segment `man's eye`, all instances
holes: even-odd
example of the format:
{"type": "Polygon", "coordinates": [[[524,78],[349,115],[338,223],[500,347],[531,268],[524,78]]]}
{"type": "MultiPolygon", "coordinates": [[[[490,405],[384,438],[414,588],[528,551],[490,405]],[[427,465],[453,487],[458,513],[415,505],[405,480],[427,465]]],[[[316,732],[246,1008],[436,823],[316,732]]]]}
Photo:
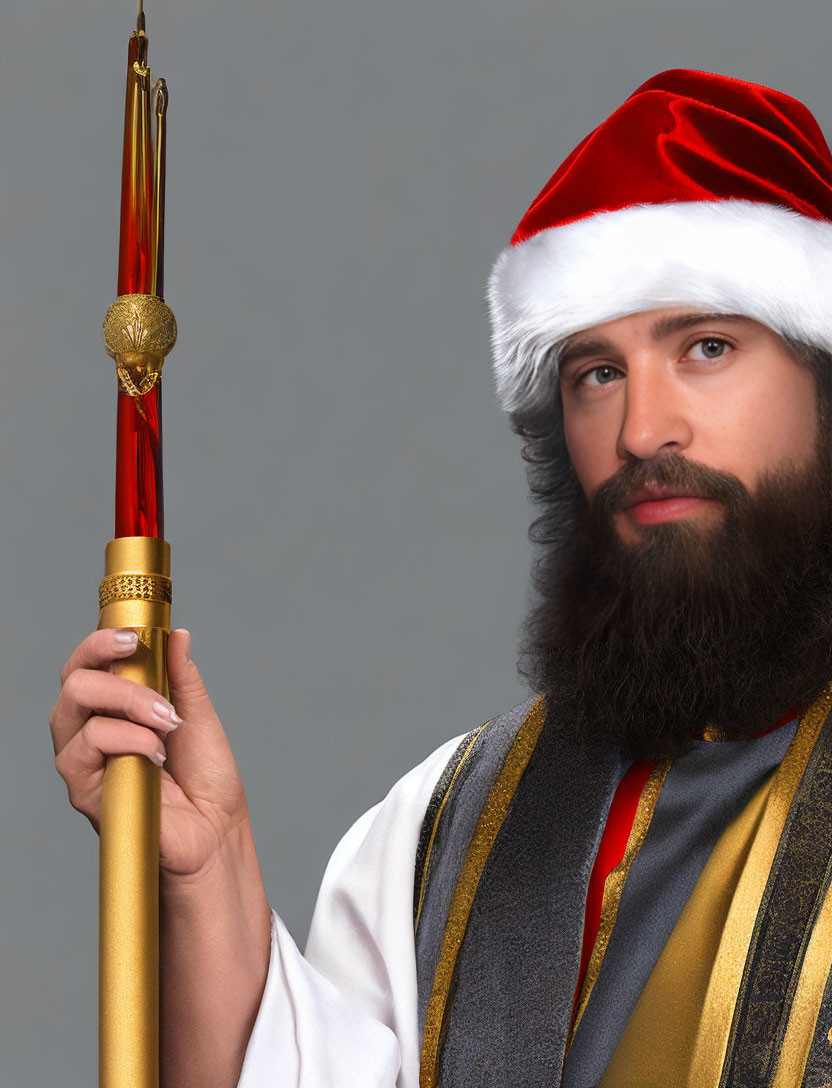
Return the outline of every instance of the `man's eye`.
{"type": "Polygon", "coordinates": [[[726,341],[716,337],[706,337],[693,344],[689,352],[694,358],[707,359],[715,359],[720,357],[732,346],[726,341]]]}
{"type": "Polygon", "coordinates": [[[592,386],[596,386],[610,383],[618,376],[619,372],[616,368],[608,365],[602,365],[593,368],[585,372],[579,379],[580,383],[592,386]]]}

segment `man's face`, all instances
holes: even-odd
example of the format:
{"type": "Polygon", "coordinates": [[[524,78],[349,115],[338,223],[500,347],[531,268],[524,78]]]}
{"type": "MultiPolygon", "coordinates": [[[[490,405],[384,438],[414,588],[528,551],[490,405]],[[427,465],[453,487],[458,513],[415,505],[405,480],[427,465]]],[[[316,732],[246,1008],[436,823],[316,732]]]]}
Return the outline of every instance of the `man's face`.
{"type": "MultiPolygon", "coordinates": [[[[815,452],[818,432],[816,384],[810,370],[795,359],[783,340],[767,326],[748,317],[704,314],[690,307],[677,306],[635,314],[582,331],[569,338],[561,355],[560,376],[565,438],[572,465],[586,496],[591,500],[598,488],[626,466],[645,465],[672,454],[737,478],[753,494],[764,472],[806,466],[815,452]]],[[[708,495],[706,486],[645,485],[643,472],[639,485],[620,494],[614,504],[613,523],[622,542],[637,543],[655,524],[684,519],[692,524],[716,525],[724,513],[723,500],[708,495]]]]}
{"type": "Polygon", "coordinates": [[[531,534],[540,551],[533,570],[538,599],[526,620],[521,671],[535,691],[544,691],[557,726],[581,741],[616,743],[638,758],[679,758],[708,726],[718,726],[738,740],[770,727],[788,707],[813,702],[832,676],[832,432],[829,427],[832,362],[816,351],[809,369],[770,328],[745,317],[701,314],[688,307],[643,312],[571,336],[561,355],[563,433],[557,417],[526,427],[532,494],[542,510],[531,534]]]}

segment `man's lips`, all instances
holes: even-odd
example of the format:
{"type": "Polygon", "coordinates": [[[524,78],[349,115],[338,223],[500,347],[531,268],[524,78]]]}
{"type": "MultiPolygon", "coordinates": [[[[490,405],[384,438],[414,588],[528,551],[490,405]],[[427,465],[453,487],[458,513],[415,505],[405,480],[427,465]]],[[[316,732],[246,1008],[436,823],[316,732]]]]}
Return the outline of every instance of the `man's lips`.
{"type": "Polygon", "coordinates": [[[641,524],[651,524],[681,518],[700,509],[708,501],[707,497],[685,488],[676,488],[672,487],[649,487],[641,490],[631,497],[624,509],[630,518],[641,524]]]}
{"type": "Polygon", "coordinates": [[[700,492],[684,487],[672,486],[650,486],[642,489],[631,496],[626,505],[625,510],[642,502],[661,501],[672,498],[690,497],[703,498],[700,492]]]}

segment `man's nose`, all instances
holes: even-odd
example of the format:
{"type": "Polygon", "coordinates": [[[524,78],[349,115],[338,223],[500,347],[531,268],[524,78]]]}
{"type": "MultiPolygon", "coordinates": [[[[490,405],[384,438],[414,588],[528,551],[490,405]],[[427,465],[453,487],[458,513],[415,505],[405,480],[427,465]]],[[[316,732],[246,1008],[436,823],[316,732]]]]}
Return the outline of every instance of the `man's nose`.
{"type": "Polygon", "coordinates": [[[679,452],[688,447],[694,436],[682,395],[665,368],[649,359],[643,363],[629,366],[625,383],[624,412],[618,439],[618,456],[626,460],[633,458],[648,460],[664,453],[679,452]]]}

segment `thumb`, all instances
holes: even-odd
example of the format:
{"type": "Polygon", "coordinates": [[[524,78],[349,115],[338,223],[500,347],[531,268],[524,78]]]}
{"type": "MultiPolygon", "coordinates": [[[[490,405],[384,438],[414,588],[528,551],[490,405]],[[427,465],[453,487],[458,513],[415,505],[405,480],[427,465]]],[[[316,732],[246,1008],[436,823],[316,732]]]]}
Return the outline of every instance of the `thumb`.
{"type": "Polygon", "coordinates": [[[190,632],[185,629],[176,629],[170,633],[167,650],[167,663],[170,698],[180,716],[187,722],[197,723],[201,725],[219,724],[217,717],[198,669],[190,658],[191,640],[190,632]]]}
{"type": "MultiPolygon", "coordinates": [[[[244,790],[228,740],[207,693],[200,672],[190,658],[191,636],[186,629],[171,631],[168,639],[167,660],[170,698],[183,722],[166,740],[168,758],[164,770],[192,804],[198,800],[209,803],[222,820],[236,822],[247,814],[244,790]]],[[[173,808],[181,808],[181,800],[168,786],[168,800],[174,797],[173,808]]],[[[163,791],[166,784],[163,774],[163,791]]]]}

